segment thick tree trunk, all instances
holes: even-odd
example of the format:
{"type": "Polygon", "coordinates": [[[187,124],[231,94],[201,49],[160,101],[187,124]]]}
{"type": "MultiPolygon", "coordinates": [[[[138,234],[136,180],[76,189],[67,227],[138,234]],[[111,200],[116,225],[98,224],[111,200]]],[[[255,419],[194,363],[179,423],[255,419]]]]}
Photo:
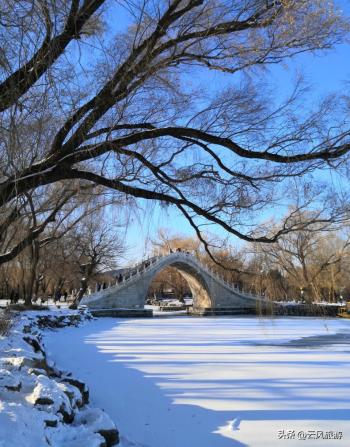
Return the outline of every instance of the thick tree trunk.
{"type": "Polygon", "coordinates": [[[73,302],[69,307],[71,309],[76,309],[87,290],[88,286],[89,280],[91,277],[95,267],[96,266],[92,264],[88,264],[90,265],[85,266],[84,273],[85,273],[83,277],[81,279],[81,286],[73,302]]]}
{"type": "Polygon", "coordinates": [[[29,277],[27,288],[25,296],[25,305],[29,307],[32,303],[32,302],[34,295],[33,293],[34,289],[34,285],[37,274],[37,267],[39,259],[39,245],[38,241],[33,241],[31,248],[31,259],[29,277]]]}

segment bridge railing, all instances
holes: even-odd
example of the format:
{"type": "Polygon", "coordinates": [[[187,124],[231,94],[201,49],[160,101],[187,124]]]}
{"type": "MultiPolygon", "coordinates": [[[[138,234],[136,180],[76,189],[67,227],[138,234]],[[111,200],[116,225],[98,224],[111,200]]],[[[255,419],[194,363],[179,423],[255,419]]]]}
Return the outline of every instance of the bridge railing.
{"type": "Polygon", "coordinates": [[[224,277],[220,275],[207,265],[201,262],[189,252],[181,251],[176,251],[167,255],[157,255],[139,263],[129,269],[129,273],[123,276],[121,281],[116,280],[114,284],[110,284],[110,286],[99,290],[96,287],[95,293],[84,296],[84,303],[88,304],[97,300],[104,296],[111,288],[116,289],[124,288],[124,287],[137,280],[141,277],[164,258],[181,256],[186,257],[190,257],[192,262],[196,264],[198,268],[204,271],[215,280],[231,290],[233,292],[248,298],[262,300],[266,301],[266,297],[259,295],[255,295],[250,292],[239,289],[236,284],[227,281],[224,277]]]}
{"type": "Polygon", "coordinates": [[[242,295],[248,298],[257,299],[266,301],[266,297],[261,295],[257,295],[252,293],[248,291],[240,290],[238,286],[235,284],[227,281],[224,277],[220,275],[207,265],[198,260],[198,259],[189,253],[184,252],[182,253],[188,256],[191,256],[193,261],[197,264],[197,266],[203,270],[217,281],[222,284],[226,287],[231,289],[234,293],[242,295]]]}
{"type": "Polygon", "coordinates": [[[86,304],[93,302],[99,299],[112,289],[117,289],[122,288],[132,282],[140,278],[147,271],[156,264],[159,260],[165,256],[160,255],[153,257],[146,260],[141,263],[137,264],[129,269],[129,273],[123,276],[121,281],[116,280],[113,284],[109,284],[109,287],[98,289],[96,284],[94,293],[86,294],[84,295],[83,299],[86,304]]]}

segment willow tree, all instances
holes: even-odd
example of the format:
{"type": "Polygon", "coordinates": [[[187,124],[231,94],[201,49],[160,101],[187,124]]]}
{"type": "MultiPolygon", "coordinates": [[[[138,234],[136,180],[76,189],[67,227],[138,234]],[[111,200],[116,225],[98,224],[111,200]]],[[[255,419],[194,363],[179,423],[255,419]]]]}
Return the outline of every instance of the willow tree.
{"type": "Polygon", "coordinates": [[[348,22],[329,0],[167,0],[155,1],[51,0],[1,0],[0,5],[0,109],[1,113],[0,172],[0,218],[5,222],[19,201],[29,192],[57,182],[79,181],[83,185],[92,183],[131,197],[153,201],[176,208],[192,226],[201,240],[206,244],[200,225],[207,223],[220,226],[230,234],[246,241],[273,242],[281,235],[307,225],[286,217],[274,234],[260,226],[259,218],[269,206],[292,200],[297,190],[298,211],[326,203],[316,220],[323,221],[346,218],[346,209],[325,187],[320,194],[314,172],[344,167],[349,151],[349,125],[335,110],[340,101],[327,98],[314,110],[306,111],[307,92],[298,82],[288,98],[279,102],[263,80],[268,66],[281,63],[297,54],[330,49],[342,40],[348,31],[348,22]],[[214,72],[220,73],[219,81],[212,85],[214,72]]]}

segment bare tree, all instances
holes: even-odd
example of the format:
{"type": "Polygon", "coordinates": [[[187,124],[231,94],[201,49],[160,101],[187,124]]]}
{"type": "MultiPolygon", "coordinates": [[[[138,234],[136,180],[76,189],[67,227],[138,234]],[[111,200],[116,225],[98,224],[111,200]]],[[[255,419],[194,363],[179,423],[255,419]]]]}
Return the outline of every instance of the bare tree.
{"type": "Polygon", "coordinates": [[[32,301],[37,298],[40,286],[44,293],[50,289],[52,294],[55,290],[61,290],[68,277],[75,286],[79,286],[80,278],[80,272],[77,259],[77,254],[73,249],[72,236],[74,241],[78,230],[82,232],[82,226],[94,219],[100,222],[100,225],[111,225],[102,213],[110,204],[120,211],[122,205],[116,197],[104,197],[95,186],[71,182],[63,185],[56,184],[41,191],[26,193],[25,198],[21,203],[21,211],[16,210],[16,214],[13,218],[3,221],[4,230],[0,244],[1,249],[5,252],[0,258],[0,269],[3,274],[2,282],[7,296],[13,295],[13,290],[18,289],[17,295],[24,299],[26,305],[30,305],[32,301]]]}
{"type": "Polygon", "coordinates": [[[160,228],[158,231],[157,236],[152,241],[152,248],[153,252],[157,253],[165,254],[169,254],[169,252],[174,252],[179,249],[185,251],[189,251],[199,257],[200,249],[201,248],[200,243],[198,239],[186,236],[182,234],[174,233],[170,229],[160,228]]]}
{"type": "MultiPolygon", "coordinates": [[[[265,271],[261,271],[262,275],[270,274],[273,268],[280,276],[280,283],[288,284],[289,291],[294,297],[306,299],[310,301],[323,299],[332,300],[336,299],[336,293],[345,285],[340,279],[349,258],[350,240],[345,228],[328,223],[322,225],[316,224],[303,230],[285,235],[276,242],[268,247],[260,244],[256,247],[257,251],[264,259],[265,271]],[[284,274],[284,280],[282,279],[280,271],[284,274]],[[324,296],[326,289],[328,296],[324,296]],[[336,280],[340,282],[336,285],[336,280]]],[[[304,222],[305,217],[296,214],[294,218],[304,222]]],[[[278,284],[275,274],[273,284],[278,284]]],[[[274,298],[278,298],[274,292],[274,298]]]]}
{"type": "Polygon", "coordinates": [[[118,258],[125,252],[125,246],[123,242],[116,232],[116,228],[110,225],[106,225],[106,223],[103,219],[99,219],[95,214],[89,219],[82,222],[74,231],[70,236],[71,244],[74,248],[76,263],[78,264],[81,276],[81,286],[77,295],[74,300],[73,307],[76,307],[87,290],[90,279],[95,275],[101,271],[115,269],[118,263],[118,258]]]}
{"type": "Polygon", "coordinates": [[[76,0],[59,0],[48,2],[44,0],[38,1],[16,1],[6,0],[1,3],[1,36],[6,44],[10,44],[5,52],[5,44],[2,49],[0,62],[1,67],[7,75],[0,85],[0,111],[4,111],[11,106],[17,104],[23,95],[39,80],[64,52],[68,45],[73,41],[81,38],[84,32],[88,32],[87,25],[94,15],[105,1],[99,0],[80,1],[76,0]],[[24,53],[18,67],[18,57],[19,51],[24,53]]]}
{"type": "Polygon", "coordinates": [[[305,209],[315,200],[324,200],[327,205],[316,219],[319,223],[348,218],[348,209],[339,196],[337,200],[323,187],[323,197],[307,188],[312,172],[344,166],[350,150],[348,125],[345,117],[340,118],[335,109],[339,99],[325,99],[317,110],[301,112],[306,92],[299,83],[287,100],[277,103],[255,76],[245,76],[271,64],[280,63],[298,53],[329,48],[342,41],[349,28],[348,20],[330,2],[302,0],[229,0],[187,0],[122,2],[113,7],[101,0],[7,1],[1,3],[0,35],[3,39],[0,55],[1,78],[0,91],[0,129],[4,138],[0,146],[0,211],[9,220],[27,193],[55,183],[76,180],[99,185],[129,196],[150,200],[175,207],[188,221],[209,252],[201,226],[204,219],[210,224],[219,225],[230,234],[249,242],[274,242],[282,235],[314,224],[315,220],[300,223],[287,217],[273,234],[259,228],[259,217],[266,208],[292,198],[290,192],[291,181],[306,195],[299,210],[305,209]],[[116,33],[95,24],[124,7],[129,13],[129,26],[125,32],[116,33]],[[199,82],[188,82],[204,71],[226,73],[222,89],[208,93],[199,82]],[[30,140],[20,132],[27,120],[32,121],[30,140]],[[93,65],[91,53],[98,61],[93,65]]]}

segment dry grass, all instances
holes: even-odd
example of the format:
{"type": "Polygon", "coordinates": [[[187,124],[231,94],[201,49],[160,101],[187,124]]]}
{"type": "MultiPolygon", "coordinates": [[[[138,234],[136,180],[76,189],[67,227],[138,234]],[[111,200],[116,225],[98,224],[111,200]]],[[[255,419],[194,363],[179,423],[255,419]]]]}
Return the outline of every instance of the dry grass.
{"type": "Polygon", "coordinates": [[[0,336],[7,335],[11,326],[11,322],[10,313],[6,311],[1,311],[0,309],[0,336]]]}
{"type": "Polygon", "coordinates": [[[7,307],[12,311],[26,311],[30,310],[43,311],[49,310],[49,308],[47,306],[34,304],[29,305],[21,304],[11,304],[7,307]]]}

